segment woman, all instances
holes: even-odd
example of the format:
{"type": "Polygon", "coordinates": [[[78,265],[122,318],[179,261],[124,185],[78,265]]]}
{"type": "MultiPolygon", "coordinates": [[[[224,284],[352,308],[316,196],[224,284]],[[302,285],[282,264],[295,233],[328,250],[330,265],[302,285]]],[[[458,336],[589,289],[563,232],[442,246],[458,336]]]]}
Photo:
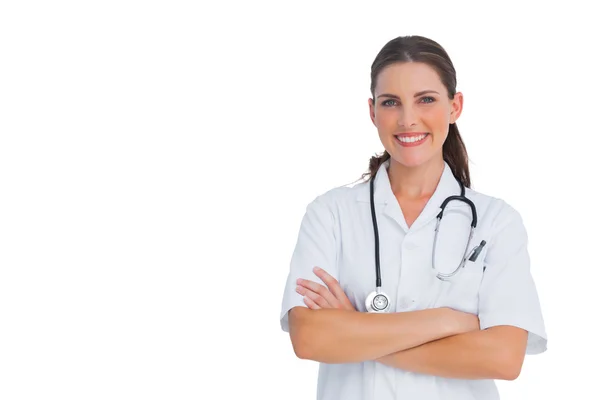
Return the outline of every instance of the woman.
{"type": "Polygon", "coordinates": [[[456,124],[463,107],[463,94],[456,91],[456,73],[447,53],[438,43],[418,35],[393,39],[384,46],[372,64],[370,114],[386,152],[370,160],[368,180],[351,187],[337,187],[319,196],[307,206],[292,259],[280,314],[282,330],[289,332],[296,356],[320,362],[317,399],[499,399],[494,379],[512,380],[518,378],[525,355],[546,351],[547,339],[538,295],[530,271],[526,231],[519,213],[504,201],[470,189],[468,157],[456,124]],[[462,190],[467,201],[449,200],[439,220],[441,206],[448,197],[461,195],[462,190]]]}

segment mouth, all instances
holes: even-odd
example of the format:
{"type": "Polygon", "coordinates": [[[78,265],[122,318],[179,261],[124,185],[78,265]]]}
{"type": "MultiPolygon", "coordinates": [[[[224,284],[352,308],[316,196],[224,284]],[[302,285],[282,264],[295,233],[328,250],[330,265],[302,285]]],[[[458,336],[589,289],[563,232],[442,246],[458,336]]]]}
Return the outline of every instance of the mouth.
{"type": "Polygon", "coordinates": [[[405,147],[412,147],[417,146],[425,142],[430,135],[429,133],[416,133],[418,134],[402,135],[394,135],[396,142],[405,147]]]}

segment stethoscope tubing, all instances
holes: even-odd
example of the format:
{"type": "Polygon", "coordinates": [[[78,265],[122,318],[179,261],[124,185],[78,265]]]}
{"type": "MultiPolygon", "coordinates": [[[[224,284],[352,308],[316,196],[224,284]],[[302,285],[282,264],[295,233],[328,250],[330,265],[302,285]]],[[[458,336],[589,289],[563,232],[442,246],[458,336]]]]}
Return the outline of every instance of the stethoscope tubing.
{"type": "MultiPolygon", "coordinates": [[[[437,272],[437,278],[441,280],[447,280],[455,275],[465,264],[468,257],[472,261],[476,259],[486,242],[482,241],[480,245],[473,249],[471,253],[467,257],[467,253],[477,225],[477,213],[476,208],[473,202],[465,196],[465,187],[462,182],[455,177],[461,189],[461,194],[447,197],[440,206],[441,210],[437,216],[432,254],[432,269],[437,272]],[[435,265],[435,253],[438,231],[445,208],[452,201],[462,201],[470,207],[472,216],[471,227],[468,241],[461,262],[456,270],[451,273],[442,273],[436,270],[435,265]]],[[[374,202],[374,178],[370,178],[370,199],[371,213],[374,231],[375,247],[376,277],[376,291],[370,294],[367,299],[367,311],[381,312],[389,309],[389,297],[381,291],[382,284],[380,262],[379,239],[379,234],[374,202]],[[368,304],[372,300],[381,294],[386,300],[386,305],[385,310],[379,309],[373,304],[368,304]]]]}

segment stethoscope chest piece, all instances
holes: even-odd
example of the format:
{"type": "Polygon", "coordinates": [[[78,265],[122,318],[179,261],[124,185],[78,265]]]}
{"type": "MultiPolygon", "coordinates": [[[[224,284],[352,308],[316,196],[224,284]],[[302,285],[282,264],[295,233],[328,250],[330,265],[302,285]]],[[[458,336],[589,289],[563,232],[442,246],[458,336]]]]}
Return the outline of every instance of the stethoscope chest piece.
{"type": "Polygon", "coordinates": [[[367,298],[365,303],[367,312],[380,313],[384,313],[389,312],[391,306],[390,299],[388,295],[384,293],[378,288],[376,291],[370,293],[367,298]]]}

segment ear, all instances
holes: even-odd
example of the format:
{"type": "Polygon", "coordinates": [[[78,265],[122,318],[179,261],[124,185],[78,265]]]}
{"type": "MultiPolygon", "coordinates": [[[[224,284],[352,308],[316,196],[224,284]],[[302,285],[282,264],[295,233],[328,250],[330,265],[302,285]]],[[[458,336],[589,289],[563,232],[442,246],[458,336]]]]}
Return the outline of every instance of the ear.
{"type": "Polygon", "coordinates": [[[373,100],[374,99],[369,98],[368,100],[370,117],[373,124],[375,125],[375,106],[373,100]]]}
{"type": "Polygon", "coordinates": [[[463,105],[464,97],[463,99],[463,95],[461,92],[457,92],[455,95],[451,105],[450,124],[454,124],[462,113],[463,105]]]}

